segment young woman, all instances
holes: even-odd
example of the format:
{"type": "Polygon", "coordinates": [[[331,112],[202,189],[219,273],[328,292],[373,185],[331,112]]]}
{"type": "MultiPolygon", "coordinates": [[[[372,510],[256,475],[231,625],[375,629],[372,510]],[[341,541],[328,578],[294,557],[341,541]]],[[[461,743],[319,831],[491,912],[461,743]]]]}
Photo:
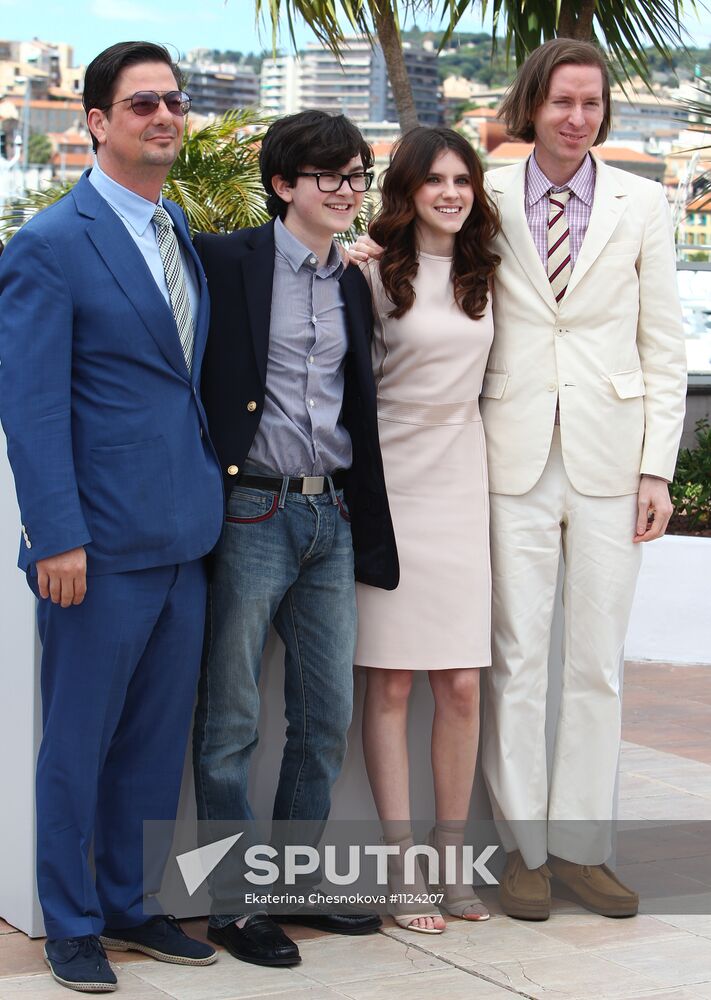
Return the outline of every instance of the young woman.
{"type": "MultiPolygon", "coordinates": [[[[418,127],[403,136],[395,147],[382,186],[382,207],[370,227],[371,238],[385,250],[381,258],[362,265],[371,286],[376,321],[373,357],[378,394],[378,418],[387,487],[400,558],[401,582],[394,592],[357,585],[359,628],[355,663],[368,669],[362,740],[367,769],[386,840],[406,848],[411,841],[407,731],[408,702],[415,671],[427,671],[435,703],[431,750],[437,821],[430,838],[444,863],[446,846],[462,847],[477,756],[479,707],[479,668],[490,665],[490,587],[486,454],[477,402],[492,336],[490,284],[498,259],[489,248],[498,228],[497,215],[484,190],[482,168],[468,141],[450,129],[418,127]]],[[[487,910],[458,870],[457,885],[444,886],[443,910],[471,921],[488,918],[487,910]]],[[[394,915],[400,926],[423,933],[441,933],[445,923],[438,911],[424,911],[398,910],[394,915]]],[[[423,882],[407,891],[429,892],[423,882]]]]}

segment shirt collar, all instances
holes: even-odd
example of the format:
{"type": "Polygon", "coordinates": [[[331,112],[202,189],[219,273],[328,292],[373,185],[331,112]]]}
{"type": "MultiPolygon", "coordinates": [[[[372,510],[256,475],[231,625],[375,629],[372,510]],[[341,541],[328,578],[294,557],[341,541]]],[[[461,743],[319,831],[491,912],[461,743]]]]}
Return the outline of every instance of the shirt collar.
{"type": "MultiPolygon", "coordinates": [[[[144,198],[113,180],[95,163],[89,174],[89,180],[96,190],[134,231],[138,237],[142,236],[151,222],[156,208],[156,204],[144,198]]],[[[156,203],[162,206],[162,195],[156,203]]]]}
{"type": "Polygon", "coordinates": [[[298,240],[284,224],[280,218],[276,218],[274,229],[275,245],[277,250],[291,266],[292,270],[296,273],[304,266],[308,269],[313,270],[321,277],[328,277],[335,274],[339,278],[344,265],[334,241],[332,242],[328,258],[324,266],[318,267],[317,259],[314,253],[298,240]]]}
{"type": "Polygon", "coordinates": [[[560,190],[567,188],[588,206],[592,206],[592,194],[594,190],[595,169],[593,160],[588,152],[581,165],[571,179],[563,186],[554,185],[545,175],[538,164],[533,152],[528,159],[526,171],[526,207],[529,208],[548,194],[551,189],[560,190]]]}

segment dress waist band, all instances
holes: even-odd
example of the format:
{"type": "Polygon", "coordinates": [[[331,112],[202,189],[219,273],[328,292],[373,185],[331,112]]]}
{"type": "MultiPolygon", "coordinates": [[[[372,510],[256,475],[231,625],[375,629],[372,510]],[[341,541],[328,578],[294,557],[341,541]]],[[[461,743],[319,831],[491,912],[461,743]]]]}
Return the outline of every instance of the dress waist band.
{"type": "Polygon", "coordinates": [[[478,399],[443,403],[435,403],[399,400],[378,396],[377,406],[379,419],[395,422],[426,425],[460,424],[481,421],[478,399]]]}

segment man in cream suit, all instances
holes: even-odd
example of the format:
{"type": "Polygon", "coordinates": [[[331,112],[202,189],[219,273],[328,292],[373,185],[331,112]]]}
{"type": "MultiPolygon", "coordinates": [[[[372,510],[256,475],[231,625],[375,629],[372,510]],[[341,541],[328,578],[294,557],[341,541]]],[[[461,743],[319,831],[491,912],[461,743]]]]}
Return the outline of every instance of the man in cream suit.
{"type": "Polygon", "coordinates": [[[511,136],[535,143],[527,162],[493,171],[486,176],[503,221],[496,248],[501,257],[494,290],[495,338],[483,386],[482,411],[489,455],[492,532],[494,655],[489,681],[482,761],[494,809],[508,854],[499,894],[506,914],[525,919],[545,919],[550,913],[550,875],[570,888],[582,906],[611,917],[635,914],[639,899],[604,864],[611,851],[610,827],[620,739],[620,663],[643,543],[662,536],[672,511],[667,484],[673,475],[684,411],[686,372],[670,218],[662,186],[605,165],[589,151],[607,136],[610,120],[609,78],[602,53],[590,44],[558,38],[533,51],[500,108],[511,136]],[[548,657],[560,548],[564,556],[565,654],[562,695],[550,778],[547,770],[545,732],[548,657]]]}

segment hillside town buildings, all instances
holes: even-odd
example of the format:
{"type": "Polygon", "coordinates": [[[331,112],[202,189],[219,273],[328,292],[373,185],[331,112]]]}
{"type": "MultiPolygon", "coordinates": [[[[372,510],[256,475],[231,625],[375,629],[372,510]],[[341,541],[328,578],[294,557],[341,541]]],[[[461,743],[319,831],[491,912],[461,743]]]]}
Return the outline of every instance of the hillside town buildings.
{"type": "MultiPolygon", "coordinates": [[[[239,63],[215,62],[216,53],[204,48],[192,50],[179,62],[193,100],[193,120],[201,123],[232,108],[253,108],[266,117],[291,113],[310,107],[347,114],[357,122],[376,151],[376,170],[384,169],[399,126],[382,50],[362,36],[351,36],[343,48],[341,59],[315,42],[298,54],[263,59],[260,71],[246,59],[239,63]]],[[[33,184],[75,180],[93,159],[81,101],[84,67],[75,64],[71,44],[33,39],[29,40],[0,40],[0,205],[33,184]],[[27,147],[33,135],[47,136],[52,151],[39,172],[29,161],[27,147]]],[[[643,85],[612,89],[613,119],[611,133],[599,153],[608,162],[664,184],[678,231],[679,256],[695,259],[711,254],[711,207],[700,201],[697,178],[711,169],[707,132],[684,111],[683,99],[700,99],[692,81],[672,90],[656,87],[653,94],[643,85]]],[[[515,162],[528,155],[530,147],[510,141],[496,112],[506,88],[490,89],[479,81],[452,76],[440,83],[437,51],[424,35],[422,44],[402,43],[420,122],[432,125],[447,121],[466,135],[489,167],[515,162]]]]}

